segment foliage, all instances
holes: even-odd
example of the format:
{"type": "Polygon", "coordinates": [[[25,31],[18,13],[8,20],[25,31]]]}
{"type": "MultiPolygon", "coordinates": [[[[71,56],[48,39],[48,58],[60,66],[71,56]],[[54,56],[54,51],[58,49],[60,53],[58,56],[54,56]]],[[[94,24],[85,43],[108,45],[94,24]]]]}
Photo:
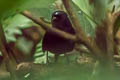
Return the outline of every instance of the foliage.
{"type": "MultiPolygon", "coordinates": [[[[46,22],[50,23],[51,21],[51,16],[53,12],[57,10],[55,6],[53,5],[56,0],[16,0],[0,0],[0,19],[2,23],[6,37],[8,42],[15,42],[16,40],[14,34],[22,34],[21,29],[23,29],[29,27],[33,25],[38,25],[33,22],[32,21],[21,14],[19,13],[25,10],[27,10],[31,12],[34,17],[38,18],[43,17],[46,22]]],[[[110,11],[112,11],[114,4],[115,6],[115,11],[119,11],[120,9],[120,0],[94,0],[94,3],[90,4],[89,1],[90,0],[72,0],[72,3],[71,3],[75,13],[76,13],[83,30],[89,36],[95,37],[95,31],[96,27],[102,23],[106,18],[106,13],[110,11]]],[[[71,64],[73,61],[73,64],[68,66],[67,64],[65,59],[66,59],[62,54],[60,57],[61,60],[57,63],[61,63],[60,64],[53,66],[55,64],[51,65],[48,65],[48,67],[44,69],[43,69],[44,74],[42,72],[38,74],[35,73],[35,76],[40,74],[42,76],[39,78],[43,78],[43,80],[48,80],[47,78],[50,80],[66,80],[67,77],[74,74],[72,73],[75,73],[74,78],[76,80],[80,80],[82,78],[80,77],[85,77],[87,76],[86,80],[87,80],[92,71],[91,67],[92,66],[88,64],[87,63],[87,68],[85,68],[86,66],[83,66],[85,67],[80,69],[78,68],[82,66],[76,65],[75,61],[75,59],[82,55],[75,54],[78,52],[74,52],[75,55],[71,55],[69,56],[71,64]],[[80,75],[77,74],[81,74],[79,78],[79,79],[76,78],[80,75]],[[47,73],[44,71],[46,71],[45,69],[48,69],[47,73]],[[90,67],[91,70],[86,69],[90,67]],[[54,72],[54,74],[51,74],[51,72],[54,72]],[[88,72],[86,76],[85,72],[88,72]],[[64,76],[59,76],[59,75],[63,75],[64,76]],[[47,75],[47,77],[45,76],[47,75]]],[[[36,48],[34,57],[35,61],[35,63],[39,63],[46,64],[46,54],[42,52],[42,41],[40,41],[36,48]]],[[[23,50],[27,50],[29,53],[28,49],[25,49],[27,44],[24,40],[20,40],[23,41],[19,44],[25,44],[20,47],[21,48],[23,48],[23,50]]],[[[118,18],[118,22],[116,22],[115,26],[118,31],[118,27],[120,27],[120,23],[119,25],[120,20],[118,18]]],[[[51,55],[49,51],[49,56],[50,62],[54,62],[52,53],[51,55]]],[[[68,79],[73,80],[72,77],[74,76],[72,76],[68,79]]],[[[93,65],[92,67],[95,65],[91,64],[93,65]]],[[[35,71],[37,71],[36,69],[35,71]]],[[[32,75],[34,75],[33,73],[32,75]]],[[[85,55],[86,57],[86,54],[85,55]]]]}
{"type": "Polygon", "coordinates": [[[46,0],[48,1],[40,0],[10,0],[12,1],[6,0],[1,0],[0,3],[0,13],[1,11],[0,15],[2,15],[0,18],[4,17],[2,16],[7,17],[11,15],[16,14],[16,12],[19,12],[27,9],[34,8],[49,8],[49,6],[55,1],[53,0],[46,0]],[[34,4],[36,5],[33,5],[34,4]]]}

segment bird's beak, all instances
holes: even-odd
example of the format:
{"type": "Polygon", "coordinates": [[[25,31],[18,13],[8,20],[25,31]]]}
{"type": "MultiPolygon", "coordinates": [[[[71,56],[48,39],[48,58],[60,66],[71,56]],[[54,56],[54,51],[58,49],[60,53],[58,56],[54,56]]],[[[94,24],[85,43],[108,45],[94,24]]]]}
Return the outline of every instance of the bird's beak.
{"type": "Polygon", "coordinates": [[[53,21],[57,19],[56,17],[53,17],[52,20],[53,21]]]}

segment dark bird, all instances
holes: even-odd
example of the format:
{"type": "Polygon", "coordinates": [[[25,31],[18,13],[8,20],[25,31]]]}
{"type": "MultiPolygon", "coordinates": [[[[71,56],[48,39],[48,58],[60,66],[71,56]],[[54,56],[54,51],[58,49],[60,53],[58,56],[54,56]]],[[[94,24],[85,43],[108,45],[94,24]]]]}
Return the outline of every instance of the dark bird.
{"type": "MultiPolygon", "coordinates": [[[[75,43],[73,41],[65,39],[64,38],[59,36],[55,34],[50,32],[46,32],[44,38],[43,37],[42,48],[43,52],[47,51],[51,51],[50,52],[55,54],[55,57],[57,61],[57,57],[60,55],[58,54],[64,54],[73,50],[75,43]]],[[[52,22],[52,27],[56,28],[63,31],[67,32],[71,34],[75,34],[75,32],[72,26],[72,24],[71,24],[69,19],[67,15],[64,11],[55,11],[52,15],[51,24],[52,22]]]]}

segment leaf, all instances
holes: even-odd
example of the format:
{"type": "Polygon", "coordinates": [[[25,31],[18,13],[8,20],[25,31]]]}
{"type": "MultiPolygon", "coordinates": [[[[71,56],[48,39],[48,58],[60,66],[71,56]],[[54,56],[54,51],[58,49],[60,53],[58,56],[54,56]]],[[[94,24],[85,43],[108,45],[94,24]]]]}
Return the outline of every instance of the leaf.
{"type": "Polygon", "coordinates": [[[49,8],[32,8],[28,10],[32,13],[32,14],[34,17],[39,18],[41,17],[45,19],[45,21],[50,22],[51,22],[51,16],[54,11],[56,11],[56,9],[52,6],[49,8]]]}
{"type": "Polygon", "coordinates": [[[89,17],[97,22],[97,24],[100,24],[106,17],[106,15],[107,11],[111,11],[113,6],[114,5],[110,3],[113,1],[109,0],[94,0],[93,3],[94,4],[89,4],[89,1],[88,3],[89,0],[72,0],[81,10],[83,12],[89,16],[89,17]]]}
{"type": "Polygon", "coordinates": [[[20,14],[18,14],[12,17],[7,18],[9,19],[4,20],[2,24],[3,24],[3,26],[7,40],[8,42],[15,41],[16,41],[15,36],[14,38],[14,34],[22,34],[20,30],[22,28],[24,28],[29,27],[35,23],[31,23],[33,22],[22,15],[20,14]]]}
{"type": "Polygon", "coordinates": [[[23,52],[24,52],[25,55],[30,55],[31,52],[30,51],[32,50],[34,43],[31,41],[30,41],[23,37],[19,38],[18,37],[17,44],[16,45],[19,50],[23,52]]]}
{"type": "Polygon", "coordinates": [[[80,22],[81,26],[85,33],[86,32],[88,35],[93,36],[94,36],[95,32],[95,27],[96,27],[95,23],[91,18],[91,17],[87,15],[87,14],[82,11],[81,10],[76,4],[72,3],[72,5],[74,12],[76,12],[78,18],[80,22]]]}
{"type": "Polygon", "coordinates": [[[120,11],[120,0],[113,0],[115,1],[111,2],[111,4],[115,5],[115,11],[120,11]]]}
{"type": "Polygon", "coordinates": [[[48,1],[42,0],[0,0],[0,19],[3,18],[4,15],[4,17],[9,16],[15,14],[18,12],[28,9],[33,8],[49,8],[55,0],[46,0],[48,1]]]}
{"type": "Polygon", "coordinates": [[[78,6],[80,10],[89,16],[92,17],[91,12],[90,14],[91,10],[92,12],[93,6],[90,6],[88,2],[88,0],[72,0],[76,5],[77,6],[78,6]]]}

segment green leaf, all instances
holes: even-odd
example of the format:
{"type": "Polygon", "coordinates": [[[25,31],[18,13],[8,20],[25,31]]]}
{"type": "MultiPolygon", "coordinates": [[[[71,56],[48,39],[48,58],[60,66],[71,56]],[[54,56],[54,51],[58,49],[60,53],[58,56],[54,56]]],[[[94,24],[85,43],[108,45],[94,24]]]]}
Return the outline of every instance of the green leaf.
{"type": "Polygon", "coordinates": [[[21,11],[32,8],[49,8],[55,0],[46,0],[48,1],[42,0],[0,0],[0,20],[4,15],[4,17],[9,16],[21,11]]]}
{"type": "Polygon", "coordinates": [[[51,22],[51,16],[54,11],[56,11],[56,9],[52,6],[49,8],[32,8],[28,10],[31,12],[34,17],[40,18],[41,17],[45,19],[45,21],[50,22],[51,22]]]}
{"type": "Polygon", "coordinates": [[[114,5],[115,5],[115,11],[120,11],[120,0],[115,0],[111,3],[114,5]]]}
{"type": "Polygon", "coordinates": [[[73,8],[74,12],[76,12],[78,18],[80,22],[81,26],[84,31],[85,32],[89,35],[92,36],[94,36],[95,32],[96,24],[95,25],[96,21],[95,23],[92,18],[81,10],[76,4],[72,3],[73,8]]]}
{"type": "Polygon", "coordinates": [[[31,27],[31,25],[35,24],[33,23],[32,22],[32,21],[20,14],[17,14],[17,15],[7,18],[9,19],[4,20],[2,24],[3,24],[3,26],[7,40],[8,42],[15,41],[16,41],[14,34],[22,34],[20,30],[22,28],[31,27]]]}
{"type": "Polygon", "coordinates": [[[34,43],[31,41],[30,41],[23,37],[19,38],[18,38],[16,46],[17,46],[17,49],[18,47],[20,51],[24,52],[24,55],[30,55],[30,51],[32,50],[33,46],[34,43]]]}
{"type": "Polygon", "coordinates": [[[111,11],[113,7],[113,1],[109,0],[94,0],[93,3],[94,4],[89,4],[89,1],[88,3],[89,0],[72,0],[81,10],[83,12],[87,15],[92,19],[96,21],[98,25],[99,24],[106,18],[106,15],[107,11],[111,11]]]}
{"type": "Polygon", "coordinates": [[[92,17],[91,12],[90,14],[91,10],[92,12],[93,6],[89,5],[88,0],[72,0],[76,5],[77,6],[78,6],[80,10],[89,16],[92,17]]]}

